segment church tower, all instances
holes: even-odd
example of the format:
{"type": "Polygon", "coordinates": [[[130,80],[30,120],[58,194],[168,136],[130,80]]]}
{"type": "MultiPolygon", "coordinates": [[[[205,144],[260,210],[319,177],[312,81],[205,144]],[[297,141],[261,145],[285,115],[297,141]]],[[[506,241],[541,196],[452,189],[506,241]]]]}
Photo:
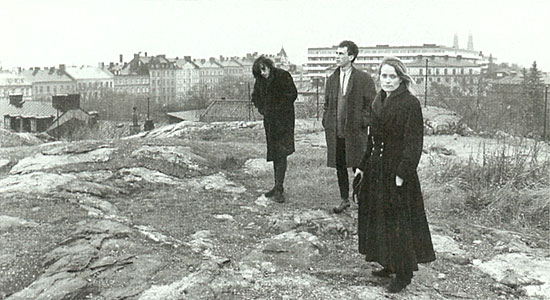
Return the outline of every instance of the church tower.
{"type": "Polygon", "coordinates": [[[467,50],[472,50],[473,52],[474,48],[473,43],[473,38],[471,33],[469,33],[468,40],[467,50]]]}
{"type": "Polygon", "coordinates": [[[453,48],[457,49],[459,48],[458,37],[458,36],[455,32],[453,44],[453,48]]]}

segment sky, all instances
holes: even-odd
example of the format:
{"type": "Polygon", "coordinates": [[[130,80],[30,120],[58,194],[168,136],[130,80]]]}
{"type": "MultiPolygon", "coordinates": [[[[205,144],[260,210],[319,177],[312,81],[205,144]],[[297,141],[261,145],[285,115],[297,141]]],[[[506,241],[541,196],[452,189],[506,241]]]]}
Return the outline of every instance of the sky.
{"type": "Polygon", "coordinates": [[[466,48],[469,33],[473,35],[474,49],[496,58],[498,62],[516,63],[524,67],[530,67],[534,60],[542,71],[550,71],[550,2],[546,0],[501,1],[483,0],[335,0],[124,0],[2,0],[0,11],[0,65],[3,69],[69,65],[96,65],[100,62],[118,62],[120,53],[128,62],[138,51],[150,55],[164,54],[168,57],[190,56],[196,58],[243,56],[252,52],[276,54],[283,46],[293,64],[307,63],[307,47],[329,47],[350,39],[360,46],[373,46],[384,43],[393,46],[420,45],[425,43],[452,46],[454,35],[458,35],[460,48],[466,48]]]}

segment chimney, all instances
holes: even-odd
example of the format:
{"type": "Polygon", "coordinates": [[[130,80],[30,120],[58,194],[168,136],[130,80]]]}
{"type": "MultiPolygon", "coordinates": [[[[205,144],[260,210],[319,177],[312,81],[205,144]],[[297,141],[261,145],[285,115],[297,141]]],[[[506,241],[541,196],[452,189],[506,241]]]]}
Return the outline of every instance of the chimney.
{"type": "Polygon", "coordinates": [[[114,63],[112,62],[110,62],[109,65],[109,69],[112,69],[114,67],[114,63]]]}
{"type": "Polygon", "coordinates": [[[134,55],[134,59],[136,59],[136,61],[139,57],[139,53],[135,53],[134,55]]]}
{"type": "Polygon", "coordinates": [[[99,62],[98,65],[99,68],[103,70],[104,68],[104,62],[99,62]]]}
{"type": "Polygon", "coordinates": [[[148,56],[147,52],[144,52],[144,56],[147,57],[148,56]]]}
{"type": "Polygon", "coordinates": [[[462,58],[462,55],[457,55],[457,59],[459,62],[462,58]]]}
{"type": "Polygon", "coordinates": [[[184,56],[184,59],[188,61],[191,61],[191,56],[184,56]]]}
{"type": "Polygon", "coordinates": [[[123,63],[123,54],[119,54],[119,57],[120,63],[123,63]]]}
{"type": "Polygon", "coordinates": [[[9,95],[9,101],[10,105],[12,105],[16,107],[21,108],[22,107],[24,102],[22,98],[24,96],[21,94],[18,94],[14,95],[9,95]]]}
{"type": "Polygon", "coordinates": [[[59,64],[59,71],[63,73],[65,73],[66,69],[66,68],[65,64],[59,64]]]}
{"type": "Polygon", "coordinates": [[[50,75],[54,73],[55,71],[55,67],[51,67],[49,70],[48,74],[50,75]]]}
{"type": "Polygon", "coordinates": [[[33,75],[33,76],[37,74],[40,69],[40,67],[34,67],[32,75],[33,75]]]}
{"type": "Polygon", "coordinates": [[[221,54],[219,57],[220,62],[223,62],[224,60],[224,58],[221,54]]]}
{"type": "Polygon", "coordinates": [[[214,57],[210,57],[209,61],[212,63],[216,62],[215,61],[215,58],[214,57]]]}

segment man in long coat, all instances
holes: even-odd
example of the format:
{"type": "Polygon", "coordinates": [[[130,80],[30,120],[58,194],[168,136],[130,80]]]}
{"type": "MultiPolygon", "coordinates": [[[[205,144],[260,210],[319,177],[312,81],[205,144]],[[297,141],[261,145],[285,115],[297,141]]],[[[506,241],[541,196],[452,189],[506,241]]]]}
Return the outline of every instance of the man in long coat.
{"type": "Polygon", "coordinates": [[[357,45],[351,41],[342,41],[337,48],[337,63],[338,67],[326,82],[324,112],[322,121],[325,131],[327,150],[327,167],[336,168],[341,200],[340,204],[332,209],[336,213],[341,213],[350,206],[349,197],[349,185],[348,168],[356,168],[359,164],[363,155],[366,150],[368,121],[370,110],[370,106],[376,94],[374,82],[369,74],[357,69],[353,65],[359,51],[357,45]]]}
{"type": "Polygon", "coordinates": [[[264,126],[266,135],[267,151],[267,161],[273,161],[275,182],[274,187],[269,191],[265,193],[265,196],[277,202],[281,203],[285,201],[284,190],[283,184],[287,167],[287,156],[295,152],[294,137],[295,116],[294,107],[294,102],[297,97],[297,91],[291,75],[287,71],[274,67],[273,62],[267,58],[261,55],[255,62],[253,66],[253,73],[255,80],[254,90],[252,94],[252,102],[258,110],[264,117],[264,126]]]}

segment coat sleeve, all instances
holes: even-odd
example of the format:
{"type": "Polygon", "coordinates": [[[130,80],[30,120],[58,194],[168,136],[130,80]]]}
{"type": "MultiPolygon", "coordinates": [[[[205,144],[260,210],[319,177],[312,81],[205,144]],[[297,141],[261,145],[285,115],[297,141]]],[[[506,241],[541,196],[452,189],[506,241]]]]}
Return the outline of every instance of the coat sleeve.
{"type": "Polygon", "coordinates": [[[251,100],[255,107],[258,109],[259,113],[263,115],[264,111],[264,101],[262,97],[260,95],[260,85],[258,81],[259,80],[256,80],[254,86],[253,91],[251,96],[251,100]]]}
{"type": "Polygon", "coordinates": [[[402,154],[402,158],[398,165],[396,175],[407,181],[411,179],[416,173],[416,170],[422,153],[423,141],[423,118],[420,103],[417,98],[413,96],[410,102],[408,103],[406,112],[406,121],[404,124],[404,130],[402,154]]]}
{"type": "Polygon", "coordinates": [[[362,127],[365,128],[370,125],[371,121],[371,106],[374,99],[376,95],[376,91],[374,82],[370,74],[366,74],[365,89],[363,96],[362,110],[362,127]]]}
{"type": "Polygon", "coordinates": [[[330,100],[329,93],[329,86],[330,78],[326,80],[325,89],[325,93],[323,107],[323,109],[322,124],[324,128],[326,125],[326,119],[329,106],[329,98],[330,100]]]}
{"type": "Polygon", "coordinates": [[[283,79],[283,85],[282,92],[283,90],[283,95],[284,99],[290,103],[292,103],[296,100],[297,96],[297,90],[292,78],[292,77],[289,72],[284,72],[283,79]]]}

